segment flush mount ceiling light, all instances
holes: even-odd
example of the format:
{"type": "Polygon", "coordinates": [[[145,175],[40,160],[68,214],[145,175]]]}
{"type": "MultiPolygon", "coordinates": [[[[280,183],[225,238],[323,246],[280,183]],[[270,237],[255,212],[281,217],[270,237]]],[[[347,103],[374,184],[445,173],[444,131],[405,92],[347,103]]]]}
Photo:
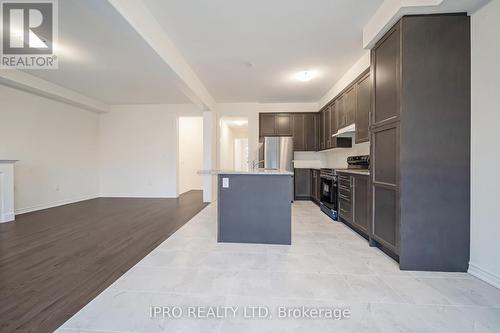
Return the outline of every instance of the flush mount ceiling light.
{"type": "Polygon", "coordinates": [[[317,76],[317,74],[315,71],[307,70],[306,71],[302,71],[296,74],[295,77],[298,81],[303,82],[307,82],[311,80],[317,76]]]}
{"type": "Polygon", "coordinates": [[[242,126],[247,124],[248,122],[245,120],[237,120],[233,121],[233,124],[237,126],[242,126]]]}

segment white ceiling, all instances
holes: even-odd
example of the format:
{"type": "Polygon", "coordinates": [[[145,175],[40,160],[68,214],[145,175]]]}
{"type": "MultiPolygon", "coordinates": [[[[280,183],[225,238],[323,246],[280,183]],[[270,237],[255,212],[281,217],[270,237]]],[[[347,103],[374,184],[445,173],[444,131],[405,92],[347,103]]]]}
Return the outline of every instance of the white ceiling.
{"type": "Polygon", "coordinates": [[[248,118],[246,117],[242,117],[224,116],[223,118],[222,116],[220,121],[225,123],[233,132],[238,132],[236,133],[244,134],[248,133],[248,118]]]}
{"type": "Polygon", "coordinates": [[[176,84],[174,73],[165,63],[109,3],[103,0],[64,0],[59,2],[59,42],[60,46],[58,70],[31,70],[25,71],[31,74],[111,105],[116,104],[186,103],[190,103],[189,99],[182,93],[176,84]]]}
{"type": "MultiPolygon", "coordinates": [[[[142,0],[217,102],[259,102],[263,103],[288,102],[317,102],[366,51],[362,49],[363,28],[384,0],[255,0],[251,1],[207,0],[142,0]],[[300,82],[293,77],[296,73],[305,70],[317,71],[320,76],[308,82],[300,82]]],[[[59,70],[28,70],[31,74],[110,105],[118,104],[191,103],[179,88],[180,80],[165,62],[107,0],[60,0],[59,5],[59,70]]],[[[441,4],[442,10],[459,10],[475,2],[483,3],[488,0],[447,0],[441,4]]]]}
{"type": "Polygon", "coordinates": [[[251,1],[203,0],[180,1],[176,0],[145,0],[147,5],[205,85],[217,102],[316,102],[362,55],[362,29],[383,0],[255,0],[251,1]],[[296,71],[317,70],[321,76],[305,84],[291,78],[296,71]],[[254,66],[248,67],[248,62],[254,66]]]}

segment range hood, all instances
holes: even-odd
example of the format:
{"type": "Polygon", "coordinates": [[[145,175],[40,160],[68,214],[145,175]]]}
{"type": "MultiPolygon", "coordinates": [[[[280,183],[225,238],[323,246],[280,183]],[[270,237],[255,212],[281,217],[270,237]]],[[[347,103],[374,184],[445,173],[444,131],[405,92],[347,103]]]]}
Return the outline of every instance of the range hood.
{"type": "Polygon", "coordinates": [[[347,126],[340,129],[338,129],[337,133],[333,134],[332,137],[351,137],[355,132],[355,125],[354,123],[352,124],[347,126]]]}

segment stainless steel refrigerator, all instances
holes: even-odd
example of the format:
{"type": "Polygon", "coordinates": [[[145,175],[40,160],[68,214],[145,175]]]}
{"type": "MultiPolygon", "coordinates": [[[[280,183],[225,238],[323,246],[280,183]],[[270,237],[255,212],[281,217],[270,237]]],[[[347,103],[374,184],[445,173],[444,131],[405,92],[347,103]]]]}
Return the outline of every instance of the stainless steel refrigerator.
{"type": "Polygon", "coordinates": [[[264,167],[267,169],[273,169],[284,170],[288,171],[293,172],[293,137],[265,137],[264,142],[264,167]]]}

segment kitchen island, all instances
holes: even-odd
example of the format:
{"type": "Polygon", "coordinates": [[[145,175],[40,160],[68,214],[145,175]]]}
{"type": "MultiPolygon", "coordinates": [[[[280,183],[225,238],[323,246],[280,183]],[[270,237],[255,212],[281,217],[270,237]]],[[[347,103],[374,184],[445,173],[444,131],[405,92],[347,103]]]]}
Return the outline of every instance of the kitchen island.
{"type": "Polygon", "coordinates": [[[217,203],[218,211],[218,242],[258,243],[291,245],[291,205],[293,193],[293,173],[288,171],[270,170],[256,170],[254,171],[218,171],[218,199],[217,203]]]}

